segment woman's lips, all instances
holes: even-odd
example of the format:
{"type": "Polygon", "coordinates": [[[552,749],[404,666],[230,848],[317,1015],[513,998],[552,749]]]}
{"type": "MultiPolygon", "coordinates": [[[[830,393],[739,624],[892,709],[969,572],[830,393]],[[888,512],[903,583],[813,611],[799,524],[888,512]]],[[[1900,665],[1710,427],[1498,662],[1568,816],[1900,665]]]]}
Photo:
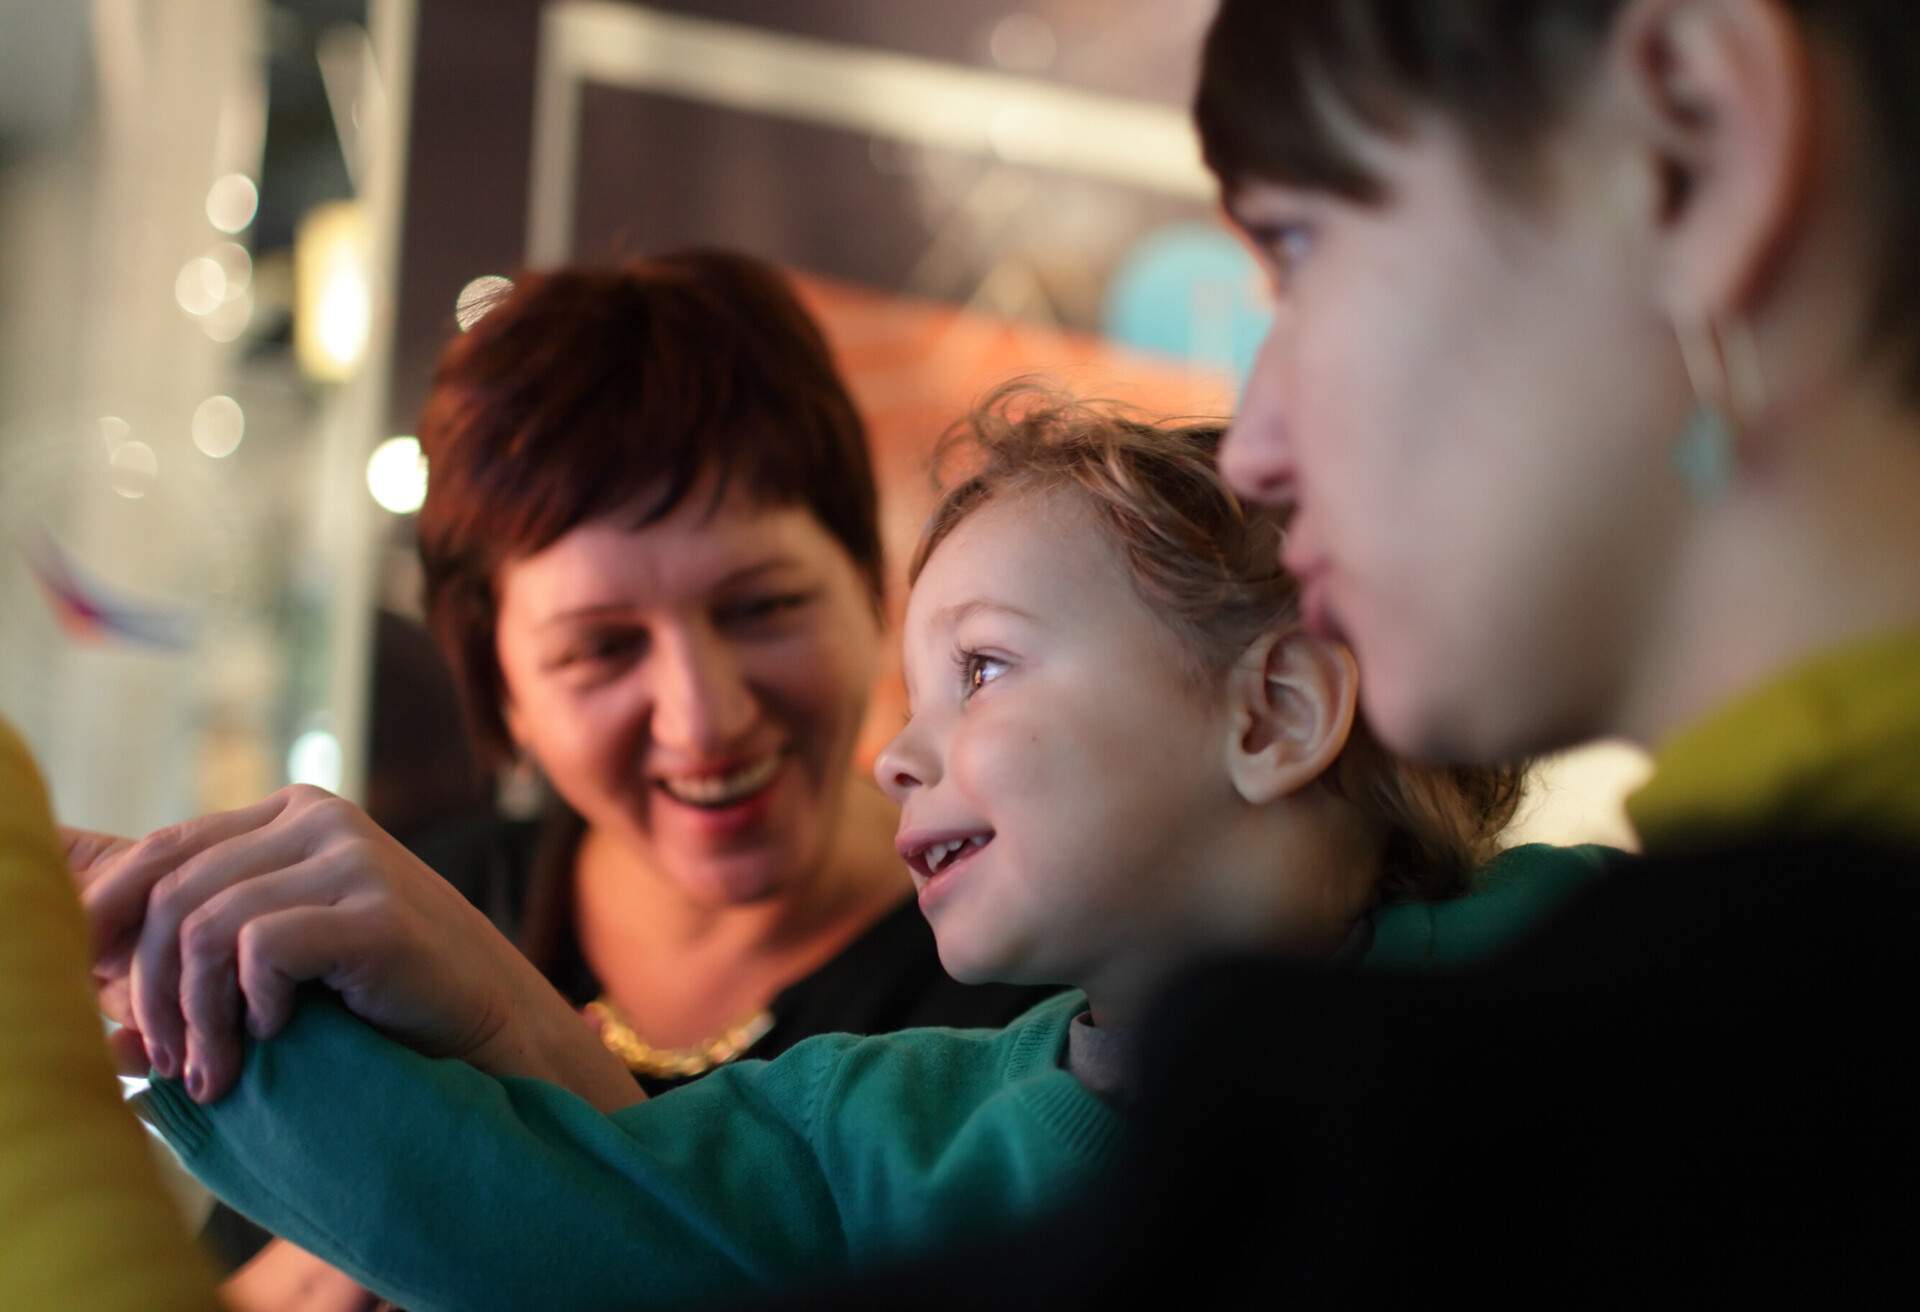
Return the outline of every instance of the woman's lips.
{"type": "Polygon", "coordinates": [[[657,786],[676,801],[687,805],[705,808],[721,808],[738,803],[762,791],[770,785],[779,768],[782,753],[770,751],[758,756],[701,771],[689,771],[666,774],[656,780],[657,786]]]}
{"type": "Polygon", "coordinates": [[[754,828],[766,820],[781,784],[790,774],[786,753],[776,752],[717,772],[671,775],[656,780],[656,790],[680,822],[711,836],[729,836],[754,828]]]}

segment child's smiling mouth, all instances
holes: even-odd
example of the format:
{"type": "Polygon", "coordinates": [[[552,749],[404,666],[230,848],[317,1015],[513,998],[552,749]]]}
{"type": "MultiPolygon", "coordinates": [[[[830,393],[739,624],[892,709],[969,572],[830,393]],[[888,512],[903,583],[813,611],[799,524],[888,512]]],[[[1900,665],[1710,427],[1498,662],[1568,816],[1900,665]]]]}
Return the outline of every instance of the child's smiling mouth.
{"type": "Polygon", "coordinates": [[[897,843],[898,849],[919,882],[929,881],[952,870],[971,859],[978,851],[991,842],[994,835],[991,831],[948,831],[940,833],[912,833],[902,836],[897,843]]]}

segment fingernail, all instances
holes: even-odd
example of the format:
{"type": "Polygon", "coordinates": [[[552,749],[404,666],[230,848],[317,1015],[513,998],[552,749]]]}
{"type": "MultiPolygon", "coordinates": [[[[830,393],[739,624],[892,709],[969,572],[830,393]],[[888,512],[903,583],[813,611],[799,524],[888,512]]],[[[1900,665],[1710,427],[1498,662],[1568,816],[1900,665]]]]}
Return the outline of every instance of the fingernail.
{"type": "Polygon", "coordinates": [[[186,1082],[189,1093],[196,1101],[203,1100],[205,1089],[205,1080],[202,1071],[197,1067],[190,1064],[186,1072],[186,1082]]]}
{"type": "Polygon", "coordinates": [[[150,1047],[149,1056],[154,1072],[164,1078],[172,1078],[175,1073],[175,1066],[173,1057],[170,1051],[163,1047],[150,1047]]]}

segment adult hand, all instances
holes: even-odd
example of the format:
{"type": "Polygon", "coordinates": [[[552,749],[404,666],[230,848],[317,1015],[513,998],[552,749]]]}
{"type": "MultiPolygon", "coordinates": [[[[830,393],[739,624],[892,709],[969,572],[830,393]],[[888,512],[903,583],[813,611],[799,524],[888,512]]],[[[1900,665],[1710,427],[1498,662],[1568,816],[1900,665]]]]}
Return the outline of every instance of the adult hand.
{"type": "Polygon", "coordinates": [[[68,847],[92,931],[96,979],[108,982],[102,998],[122,1011],[161,1076],[182,1075],[192,1096],[206,1102],[223,1095],[240,1073],[240,1018],[255,1037],[270,1037],[289,1019],[297,985],[313,979],[336,991],[350,1010],[402,1042],[429,1055],[459,1057],[498,1074],[529,1074],[558,1081],[605,1108],[634,1101],[634,1084],[577,1020],[571,1008],[479,911],[350,803],[322,790],[297,784],[252,806],[176,824],[124,846],[106,836],[68,831],[68,847]],[[123,981],[124,1002],[107,996],[123,981]]]}

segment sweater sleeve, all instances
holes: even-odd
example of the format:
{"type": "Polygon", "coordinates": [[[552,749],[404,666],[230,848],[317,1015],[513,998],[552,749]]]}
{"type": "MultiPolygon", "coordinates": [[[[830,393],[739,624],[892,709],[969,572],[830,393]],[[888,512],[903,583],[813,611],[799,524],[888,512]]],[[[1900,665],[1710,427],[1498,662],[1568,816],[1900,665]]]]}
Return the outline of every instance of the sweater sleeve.
{"type": "Polygon", "coordinates": [[[0,936],[0,1033],[7,1037],[6,1061],[0,1068],[0,1308],[177,1309],[214,1307],[210,1276],[197,1263],[138,1126],[122,1104],[86,980],[85,929],[54,831],[43,787],[19,739],[0,722],[0,936]]]}
{"type": "Polygon", "coordinates": [[[838,1060],[838,1042],[820,1039],[774,1063],[744,1063],[609,1118],[564,1090],[536,1080],[490,1077],[462,1062],[421,1057],[361,1024],[327,994],[305,997],[289,1027],[271,1041],[252,1045],[238,1088],[212,1107],[194,1104],[176,1082],[155,1080],[143,1108],[195,1175],[235,1207],[415,1312],[446,1308],[661,1306],[740,1293],[845,1262],[846,1244],[813,1141],[814,1102],[838,1060]]]}

